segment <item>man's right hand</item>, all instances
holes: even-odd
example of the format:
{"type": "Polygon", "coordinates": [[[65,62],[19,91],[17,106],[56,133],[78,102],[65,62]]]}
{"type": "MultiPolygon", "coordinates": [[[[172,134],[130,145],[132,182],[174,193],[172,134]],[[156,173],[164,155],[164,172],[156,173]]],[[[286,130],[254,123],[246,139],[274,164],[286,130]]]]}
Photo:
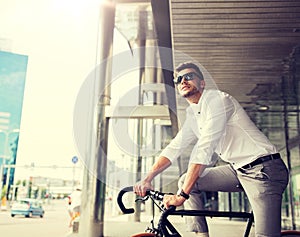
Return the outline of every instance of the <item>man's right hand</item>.
{"type": "Polygon", "coordinates": [[[136,183],[133,188],[134,192],[138,195],[142,197],[144,197],[146,195],[146,191],[149,190],[153,190],[153,186],[152,186],[151,182],[145,181],[141,181],[137,183],[136,183]]]}
{"type": "Polygon", "coordinates": [[[143,197],[146,195],[146,191],[149,190],[153,190],[153,187],[151,183],[155,176],[162,172],[164,170],[171,165],[171,162],[167,157],[161,156],[159,158],[154,164],[149,172],[143,180],[135,184],[133,189],[136,194],[142,197],[143,197]]]}

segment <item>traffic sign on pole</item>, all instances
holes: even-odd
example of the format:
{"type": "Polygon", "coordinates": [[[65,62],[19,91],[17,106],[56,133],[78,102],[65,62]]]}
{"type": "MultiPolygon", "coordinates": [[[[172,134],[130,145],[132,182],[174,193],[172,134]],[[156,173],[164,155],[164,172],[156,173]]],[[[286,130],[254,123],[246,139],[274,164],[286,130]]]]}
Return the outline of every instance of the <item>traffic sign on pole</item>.
{"type": "Polygon", "coordinates": [[[72,163],[76,164],[78,162],[78,158],[79,157],[75,156],[73,157],[72,158],[72,163]]]}

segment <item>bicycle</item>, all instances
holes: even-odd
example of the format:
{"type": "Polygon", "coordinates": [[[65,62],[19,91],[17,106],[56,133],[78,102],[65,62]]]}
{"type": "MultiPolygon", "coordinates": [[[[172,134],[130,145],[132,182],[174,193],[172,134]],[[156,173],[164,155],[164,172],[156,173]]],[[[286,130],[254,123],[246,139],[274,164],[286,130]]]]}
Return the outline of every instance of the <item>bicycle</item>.
{"type": "MultiPolygon", "coordinates": [[[[243,237],[249,237],[250,232],[254,221],[253,212],[239,212],[219,211],[197,210],[176,210],[176,206],[172,206],[167,209],[165,209],[161,203],[165,194],[161,192],[152,190],[148,190],[145,197],[141,197],[136,199],[136,201],[146,202],[150,198],[155,205],[162,213],[156,227],[154,224],[154,216],[151,222],[151,226],[146,229],[144,233],[141,233],[130,236],[133,237],[181,237],[180,233],[177,230],[168,219],[168,216],[176,215],[177,216],[196,216],[219,217],[242,218],[247,220],[246,228],[243,237]]],[[[133,187],[129,186],[124,188],[120,190],[117,198],[117,202],[121,210],[125,214],[132,214],[135,210],[132,208],[126,208],[123,202],[123,195],[128,192],[133,192],[133,187]]],[[[281,231],[282,237],[300,237],[300,232],[292,230],[281,231]]]]}

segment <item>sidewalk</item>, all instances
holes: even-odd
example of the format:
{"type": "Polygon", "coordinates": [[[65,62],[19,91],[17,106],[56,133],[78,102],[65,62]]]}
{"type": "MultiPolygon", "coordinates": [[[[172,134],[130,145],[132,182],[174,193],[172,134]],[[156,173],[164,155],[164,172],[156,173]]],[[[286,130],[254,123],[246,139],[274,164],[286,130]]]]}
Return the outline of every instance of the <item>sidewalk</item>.
{"type": "MultiPolygon", "coordinates": [[[[131,235],[144,232],[147,227],[151,225],[150,222],[136,222],[124,220],[125,217],[121,216],[116,218],[110,219],[105,222],[104,231],[104,237],[130,237],[131,235]]],[[[210,230],[210,237],[242,237],[246,228],[247,223],[243,221],[223,219],[224,218],[207,218],[208,223],[210,230]]],[[[185,226],[183,218],[179,217],[174,217],[168,219],[175,225],[173,226],[178,230],[182,237],[195,237],[194,233],[185,232],[185,226]]],[[[69,234],[71,235],[67,235],[67,237],[83,237],[78,234],[74,233],[69,234]]],[[[254,237],[254,227],[252,227],[251,232],[249,237],[254,237]]]]}

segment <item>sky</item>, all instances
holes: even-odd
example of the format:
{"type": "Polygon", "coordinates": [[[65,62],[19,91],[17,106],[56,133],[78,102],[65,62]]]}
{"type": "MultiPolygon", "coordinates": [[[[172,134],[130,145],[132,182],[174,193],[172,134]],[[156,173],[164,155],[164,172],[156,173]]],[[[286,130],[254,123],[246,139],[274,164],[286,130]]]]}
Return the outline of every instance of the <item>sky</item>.
{"type": "MultiPolygon", "coordinates": [[[[29,166],[34,163],[35,168],[21,168],[16,171],[16,178],[28,177],[29,172],[32,176],[46,175],[50,177],[72,178],[73,170],[68,168],[60,169],[56,167],[73,167],[72,157],[79,155],[73,138],[73,113],[75,101],[81,86],[88,75],[94,68],[96,64],[97,35],[100,0],[84,0],[80,1],[62,0],[0,0],[0,41],[9,42],[7,50],[14,53],[28,56],[28,62],[23,105],[17,161],[17,166],[29,166]],[[44,168],[48,166],[57,168],[44,168]]],[[[80,161],[77,166],[81,166],[80,161]]]]}

